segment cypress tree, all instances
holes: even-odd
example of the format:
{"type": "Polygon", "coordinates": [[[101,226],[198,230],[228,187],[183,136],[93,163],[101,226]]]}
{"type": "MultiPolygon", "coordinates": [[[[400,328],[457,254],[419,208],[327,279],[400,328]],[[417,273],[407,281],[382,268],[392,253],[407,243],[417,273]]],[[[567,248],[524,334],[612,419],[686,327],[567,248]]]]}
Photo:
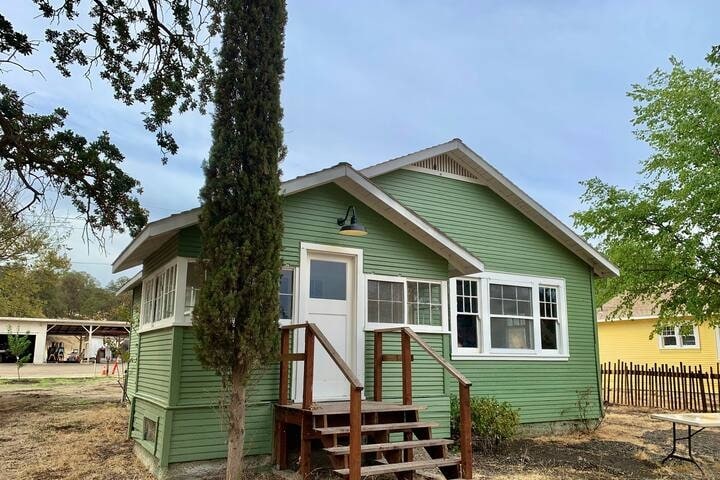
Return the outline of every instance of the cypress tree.
{"type": "Polygon", "coordinates": [[[201,204],[200,227],[203,239],[202,259],[205,270],[205,281],[195,308],[193,322],[198,341],[196,352],[202,364],[220,375],[225,392],[229,397],[226,411],[228,415],[228,442],[227,479],[238,479],[243,469],[243,455],[246,387],[251,373],[276,357],[278,345],[279,285],[282,226],[282,200],[280,195],[279,164],[284,155],[280,87],[284,66],[283,54],[286,8],[284,0],[226,0],[215,99],[215,110],[212,130],[213,142],[205,168],[205,184],[200,193],[201,204]]]}

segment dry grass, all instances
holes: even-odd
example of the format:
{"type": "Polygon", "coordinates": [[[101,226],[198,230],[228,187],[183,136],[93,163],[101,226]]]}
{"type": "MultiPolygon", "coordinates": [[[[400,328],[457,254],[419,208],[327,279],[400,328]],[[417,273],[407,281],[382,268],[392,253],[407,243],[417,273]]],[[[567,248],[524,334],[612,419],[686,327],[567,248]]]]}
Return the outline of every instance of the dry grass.
{"type": "Polygon", "coordinates": [[[717,449],[720,444],[720,430],[706,430],[694,438],[693,452],[706,473],[705,478],[694,465],[672,460],[663,466],[659,463],[670,450],[672,440],[670,424],[649,419],[651,411],[641,411],[622,408],[609,409],[605,422],[596,431],[587,433],[580,432],[519,439],[511,443],[504,452],[491,455],[476,455],[473,478],[505,480],[513,479],[544,480],[566,479],[573,480],[654,479],[683,480],[687,479],[720,478],[720,454],[717,449]]]}
{"type": "Polygon", "coordinates": [[[143,480],[152,478],[132,454],[132,442],[125,440],[127,424],[127,409],[118,405],[119,389],[112,379],[88,379],[76,380],[58,379],[24,383],[17,383],[4,381],[0,383],[0,445],[0,478],[8,480],[42,480],[59,479],[96,480],[116,479],[143,480]]]}
{"type": "MultiPolygon", "coordinates": [[[[0,476],[3,480],[98,479],[149,480],[153,478],[135,458],[132,452],[132,442],[125,440],[128,410],[118,405],[119,389],[111,379],[52,379],[18,383],[0,380],[0,476]]],[[[694,443],[694,451],[707,475],[703,477],[694,466],[673,461],[662,467],[659,462],[670,448],[671,433],[669,424],[650,420],[650,412],[616,408],[610,410],[600,429],[590,433],[568,433],[517,439],[502,452],[489,455],[476,454],[474,473],[476,479],[576,480],[645,479],[683,480],[697,478],[720,478],[720,430],[708,430],[698,435],[694,443]]],[[[272,480],[288,478],[268,472],[251,478],[272,480]]]]}

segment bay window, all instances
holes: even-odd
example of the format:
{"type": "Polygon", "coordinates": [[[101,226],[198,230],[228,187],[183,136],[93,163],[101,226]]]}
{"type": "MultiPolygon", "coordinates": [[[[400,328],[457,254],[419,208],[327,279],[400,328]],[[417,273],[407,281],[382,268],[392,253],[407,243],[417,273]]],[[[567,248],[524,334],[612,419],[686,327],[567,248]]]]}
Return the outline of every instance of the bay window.
{"type": "Polygon", "coordinates": [[[366,310],[367,320],[366,324],[368,328],[380,328],[401,325],[408,325],[419,331],[442,331],[446,323],[446,304],[445,300],[446,282],[417,280],[412,280],[401,277],[393,277],[374,275],[367,275],[367,306],[366,310]]]}
{"type": "Polygon", "coordinates": [[[452,348],[454,357],[523,358],[565,359],[568,355],[564,280],[485,272],[472,277],[455,278],[450,281],[452,348]]]}

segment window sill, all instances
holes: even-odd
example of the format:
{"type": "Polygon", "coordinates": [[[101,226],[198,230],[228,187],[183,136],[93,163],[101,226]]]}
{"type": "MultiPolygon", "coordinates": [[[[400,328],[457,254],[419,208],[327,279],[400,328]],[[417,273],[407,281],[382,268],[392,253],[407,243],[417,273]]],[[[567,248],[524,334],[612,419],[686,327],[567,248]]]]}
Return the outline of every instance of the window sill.
{"type": "Polygon", "coordinates": [[[140,325],[137,332],[141,334],[149,331],[158,330],[171,327],[179,327],[192,326],[192,322],[185,320],[177,321],[173,318],[170,318],[153,323],[149,324],[140,325]]]}
{"type": "Polygon", "coordinates": [[[451,360],[480,360],[485,361],[489,360],[502,361],[508,360],[515,361],[555,361],[560,362],[569,360],[569,355],[556,355],[516,354],[478,354],[456,353],[451,353],[451,360]]]}
{"type": "Polygon", "coordinates": [[[700,346],[661,346],[660,349],[661,351],[666,350],[672,351],[675,350],[700,350],[700,346]]]}
{"type": "Polygon", "coordinates": [[[371,332],[377,330],[396,328],[408,327],[415,332],[420,333],[450,334],[450,331],[443,328],[439,326],[436,327],[432,326],[414,325],[406,324],[400,324],[366,323],[364,330],[367,332],[371,332]]]}

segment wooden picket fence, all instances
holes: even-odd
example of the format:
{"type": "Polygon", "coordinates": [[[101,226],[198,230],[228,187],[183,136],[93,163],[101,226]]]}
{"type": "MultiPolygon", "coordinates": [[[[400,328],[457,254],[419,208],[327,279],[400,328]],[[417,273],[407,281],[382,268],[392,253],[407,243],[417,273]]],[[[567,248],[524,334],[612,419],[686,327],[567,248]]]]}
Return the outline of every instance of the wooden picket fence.
{"type": "Polygon", "coordinates": [[[640,406],[668,410],[680,410],[698,412],[720,412],[720,364],[706,372],[701,366],[654,364],[636,364],[617,361],[604,363],[601,367],[602,386],[604,403],[610,405],[640,406]]]}

